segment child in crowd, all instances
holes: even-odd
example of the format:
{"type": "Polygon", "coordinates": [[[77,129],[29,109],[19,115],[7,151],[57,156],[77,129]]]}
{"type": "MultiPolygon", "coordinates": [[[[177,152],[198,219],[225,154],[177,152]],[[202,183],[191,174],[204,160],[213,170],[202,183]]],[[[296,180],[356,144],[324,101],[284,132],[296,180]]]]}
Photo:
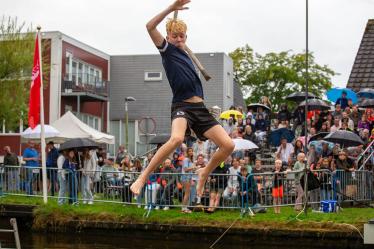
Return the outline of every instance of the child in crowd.
{"type": "Polygon", "coordinates": [[[277,214],[281,213],[280,212],[280,206],[278,206],[282,204],[283,192],[283,186],[284,176],[282,168],[282,161],[278,159],[275,162],[275,167],[273,171],[274,175],[273,178],[272,197],[273,195],[274,212],[277,214]]]}

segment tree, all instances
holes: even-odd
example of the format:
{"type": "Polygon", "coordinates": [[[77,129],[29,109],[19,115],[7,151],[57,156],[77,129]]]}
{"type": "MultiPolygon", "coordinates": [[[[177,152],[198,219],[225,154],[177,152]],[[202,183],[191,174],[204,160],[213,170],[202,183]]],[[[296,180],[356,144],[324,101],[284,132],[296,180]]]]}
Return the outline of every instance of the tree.
{"type": "Polygon", "coordinates": [[[27,28],[25,27],[25,23],[19,24],[16,18],[7,18],[3,16],[0,23],[0,100],[0,125],[5,121],[5,126],[8,131],[16,131],[19,125],[20,119],[23,119],[25,124],[27,121],[27,107],[29,92],[33,59],[34,41],[35,33],[31,33],[31,27],[27,28]]]}
{"type": "MultiPolygon", "coordinates": [[[[233,60],[234,68],[234,78],[242,87],[247,104],[259,102],[261,96],[269,96],[273,110],[278,110],[280,103],[286,103],[285,97],[291,93],[305,90],[306,75],[305,64],[306,53],[294,54],[288,51],[277,53],[269,53],[263,56],[259,54],[254,54],[252,49],[247,44],[244,47],[238,48],[229,54],[233,60]]],[[[309,68],[308,87],[309,91],[321,98],[325,91],[331,88],[331,79],[336,73],[326,65],[322,66],[315,63],[313,54],[309,52],[309,68]]]]}

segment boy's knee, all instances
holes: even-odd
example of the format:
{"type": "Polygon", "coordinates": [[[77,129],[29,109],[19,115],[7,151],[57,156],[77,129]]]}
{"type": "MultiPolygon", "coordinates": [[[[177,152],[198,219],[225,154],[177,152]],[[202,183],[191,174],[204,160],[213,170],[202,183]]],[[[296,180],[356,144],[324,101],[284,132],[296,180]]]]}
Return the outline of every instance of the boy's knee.
{"type": "Polygon", "coordinates": [[[235,147],[234,141],[233,143],[230,139],[230,141],[225,144],[224,144],[222,149],[223,149],[229,153],[230,154],[231,154],[235,147]]]}
{"type": "Polygon", "coordinates": [[[172,136],[169,141],[175,146],[178,146],[182,144],[184,140],[184,137],[182,136],[172,136]]]}

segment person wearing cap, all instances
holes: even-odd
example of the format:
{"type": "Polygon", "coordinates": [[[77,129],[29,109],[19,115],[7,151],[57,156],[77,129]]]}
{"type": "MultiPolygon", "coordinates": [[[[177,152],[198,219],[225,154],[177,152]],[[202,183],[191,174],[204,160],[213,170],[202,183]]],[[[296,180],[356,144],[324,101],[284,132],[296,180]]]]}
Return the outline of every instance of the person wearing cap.
{"type": "Polygon", "coordinates": [[[342,93],[341,97],[338,98],[335,103],[336,105],[339,104],[340,104],[341,107],[344,111],[345,109],[348,105],[347,93],[346,91],[342,91],[342,93]]]}

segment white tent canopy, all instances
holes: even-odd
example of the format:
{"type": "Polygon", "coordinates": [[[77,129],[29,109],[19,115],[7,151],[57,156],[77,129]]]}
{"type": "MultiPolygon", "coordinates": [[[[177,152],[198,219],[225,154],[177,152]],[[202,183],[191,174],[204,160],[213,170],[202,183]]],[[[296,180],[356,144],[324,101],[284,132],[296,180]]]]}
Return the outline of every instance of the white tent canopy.
{"type": "Polygon", "coordinates": [[[88,138],[93,140],[98,143],[115,144],[115,137],[111,135],[101,132],[87,125],[80,120],[72,113],[68,111],[51,125],[59,131],[60,131],[59,137],[67,139],[80,138],[88,138]]]}

